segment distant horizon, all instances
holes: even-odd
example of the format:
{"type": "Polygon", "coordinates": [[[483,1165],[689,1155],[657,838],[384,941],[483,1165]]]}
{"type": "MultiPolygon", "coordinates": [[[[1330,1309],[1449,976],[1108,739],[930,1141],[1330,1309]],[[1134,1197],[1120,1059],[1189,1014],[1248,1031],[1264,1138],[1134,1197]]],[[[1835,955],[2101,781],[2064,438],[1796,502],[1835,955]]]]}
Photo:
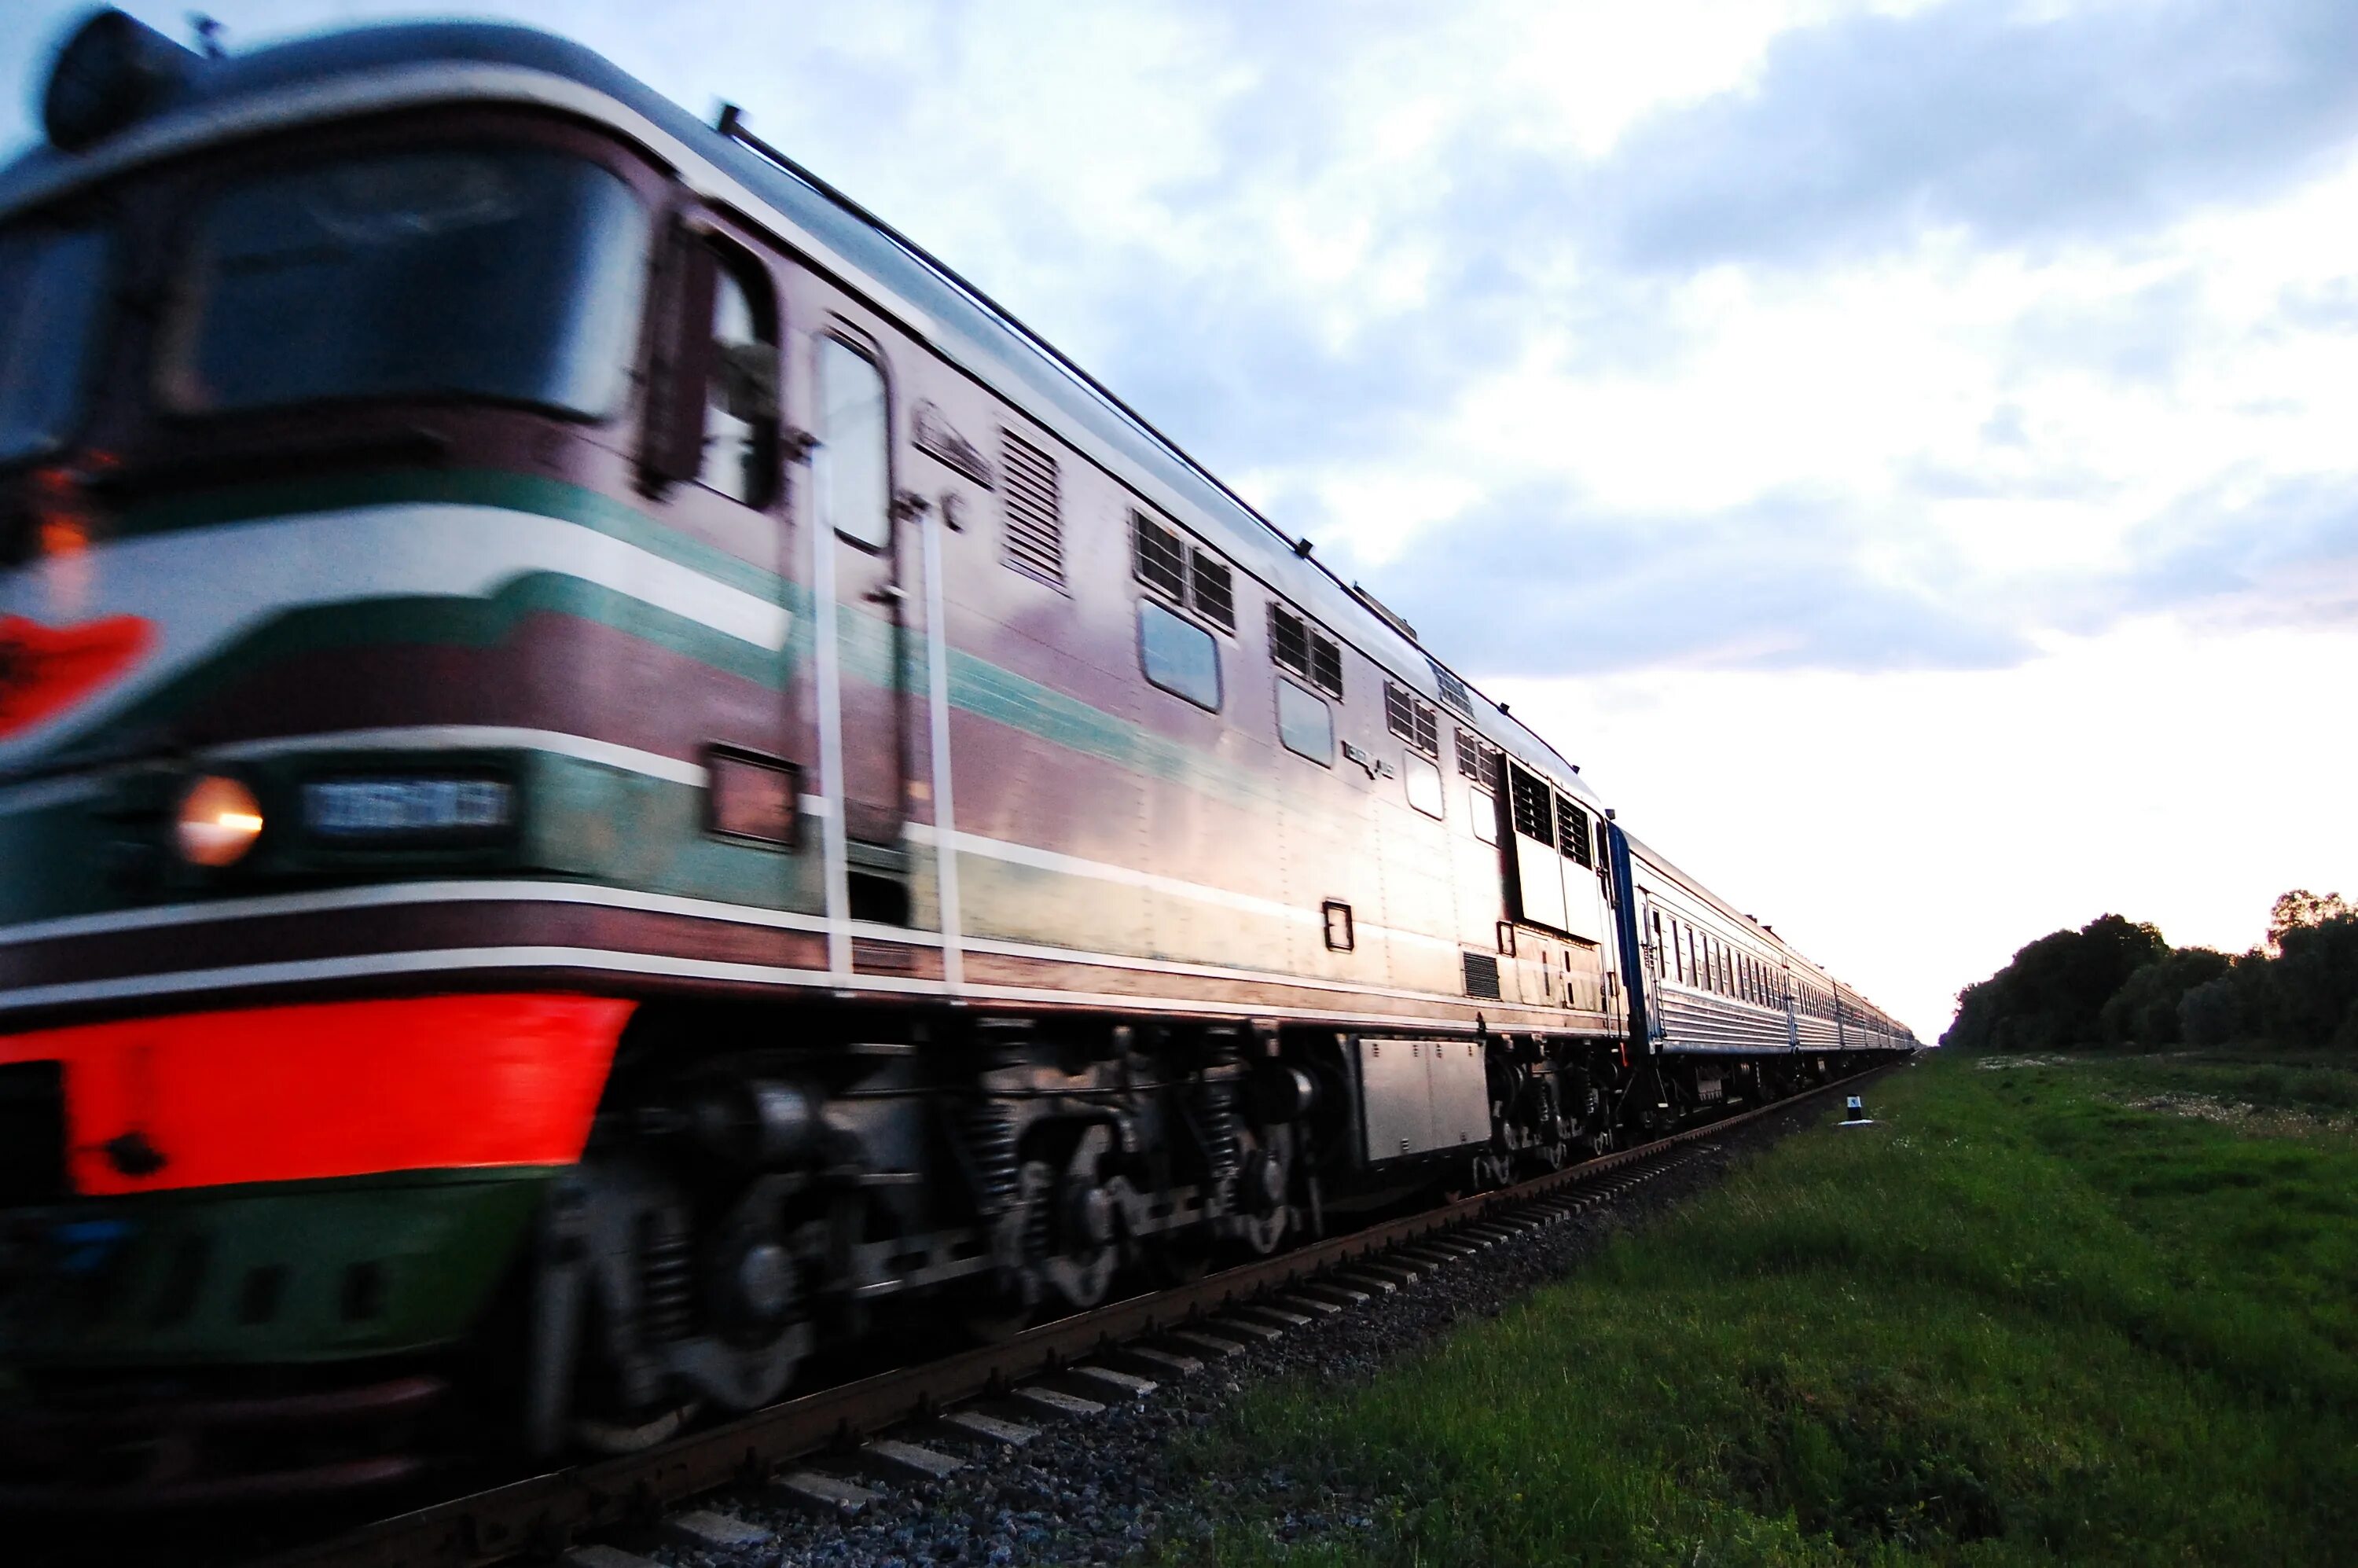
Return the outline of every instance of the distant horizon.
{"type": "MultiPolygon", "coordinates": [[[[572,37],[699,114],[719,103],[977,280],[1275,520],[1419,627],[1432,646],[1560,748],[1635,831],[1931,1042],[1966,986],[2039,936],[2110,913],[2158,925],[2172,944],[2245,951],[2288,890],[2358,892],[2358,827],[2341,798],[2358,751],[2331,698],[2358,664],[2358,271],[2340,240],[2358,188],[2358,8],[2331,3],[1785,4],[1361,5],[818,4],[775,15],[699,0],[654,11],[610,0],[508,0],[469,8],[572,37]]],[[[454,10],[432,0],[226,0],[210,6],[233,53],[304,30],[454,10]]],[[[0,135],[23,146],[50,49],[87,5],[29,0],[0,51],[0,135]]],[[[133,15],[187,39],[185,6],[134,3],[133,15]]]]}

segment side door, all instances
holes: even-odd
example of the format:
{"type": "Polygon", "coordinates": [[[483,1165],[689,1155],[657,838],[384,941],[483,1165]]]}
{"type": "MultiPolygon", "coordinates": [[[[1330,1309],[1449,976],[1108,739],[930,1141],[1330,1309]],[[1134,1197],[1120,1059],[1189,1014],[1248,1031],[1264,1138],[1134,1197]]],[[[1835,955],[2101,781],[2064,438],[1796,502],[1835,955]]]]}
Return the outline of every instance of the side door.
{"type": "Polygon", "coordinates": [[[820,276],[798,274],[795,379],[811,437],[806,513],[821,793],[826,801],[830,912],[853,921],[897,926],[917,924],[921,888],[913,878],[910,827],[931,818],[931,697],[925,666],[925,557],[919,526],[923,508],[901,488],[909,402],[901,378],[914,372],[915,350],[886,318],[820,276]]]}
{"type": "MultiPolygon", "coordinates": [[[[674,878],[733,897],[814,913],[822,902],[799,815],[813,745],[800,708],[795,633],[799,600],[784,453],[779,363],[786,320],[781,258],[708,213],[688,212],[672,229],[665,255],[649,382],[654,390],[642,483],[665,529],[691,542],[665,584],[662,610],[633,610],[641,645],[607,667],[602,694],[648,733],[671,737],[668,754],[702,764],[708,794],[692,832],[726,849],[678,850],[646,816],[625,839],[631,853],[652,862],[672,853],[674,878]]],[[[782,932],[780,961],[804,965],[813,958],[782,932]]]]}

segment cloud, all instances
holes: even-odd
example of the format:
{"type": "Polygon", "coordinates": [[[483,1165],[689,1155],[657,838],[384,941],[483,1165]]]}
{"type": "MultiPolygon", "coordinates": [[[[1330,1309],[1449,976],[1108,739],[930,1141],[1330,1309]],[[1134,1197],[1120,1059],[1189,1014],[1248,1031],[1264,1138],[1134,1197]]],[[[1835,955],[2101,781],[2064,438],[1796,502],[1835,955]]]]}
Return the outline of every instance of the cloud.
{"type": "Polygon", "coordinates": [[[1930,234],[1959,232],[1972,244],[2041,248],[2157,229],[2202,203],[2255,204],[2315,171],[2358,131],[2358,10],[2342,0],[2256,0],[2235,4],[2094,4],[2060,14],[1973,0],[1905,16],[1862,16],[1787,33],[1771,46],[1754,88],[1663,114],[1631,135],[1591,178],[1572,180],[1565,195],[1602,205],[1599,224],[1611,253],[1626,266],[1689,270],[1725,263],[1804,265],[1918,245],[1930,234]]]}
{"type": "Polygon", "coordinates": [[[2003,667],[2028,655],[2031,644],[2007,619],[1975,608],[1970,595],[1943,596],[1865,567],[1866,544],[1887,525],[1835,498],[1789,492],[1715,514],[1642,516],[1566,505],[1554,492],[1536,491],[1498,498],[1419,537],[1398,557],[1365,571],[1345,553],[1337,568],[1362,577],[1461,666],[1495,676],[1540,676],[1661,666],[1863,670],[2003,667]]]}
{"type": "MultiPolygon", "coordinates": [[[[737,99],[760,129],[968,272],[1197,456],[1366,579],[1467,668],[1979,669],[2023,658],[2045,638],[2154,610],[2333,618],[2358,475],[2334,472],[2358,388],[2358,282],[2322,234],[2194,235],[2206,216],[2315,206],[2358,141],[2358,7],[2347,0],[1959,1],[1890,16],[1833,0],[1714,13],[1705,0],[1639,7],[1379,0],[1348,9],[1148,4],[1085,15],[1040,1],[977,9],[948,0],[812,6],[792,16],[683,4],[656,25],[625,0],[477,0],[582,38],[690,107],[737,99]]],[[[233,48],[359,16],[443,8],[434,0],[247,0],[230,13],[233,48]]],[[[16,41],[26,70],[70,0],[31,0],[42,23],[16,41]]],[[[138,0],[152,21],[178,31],[179,13],[138,0]]]]}
{"type": "Polygon", "coordinates": [[[2116,600],[2104,607],[2119,614],[2169,610],[2208,610],[2226,620],[2263,624],[2358,627],[2358,475],[2347,472],[2270,477],[2242,475],[2181,501],[2133,532],[2116,600]]]}

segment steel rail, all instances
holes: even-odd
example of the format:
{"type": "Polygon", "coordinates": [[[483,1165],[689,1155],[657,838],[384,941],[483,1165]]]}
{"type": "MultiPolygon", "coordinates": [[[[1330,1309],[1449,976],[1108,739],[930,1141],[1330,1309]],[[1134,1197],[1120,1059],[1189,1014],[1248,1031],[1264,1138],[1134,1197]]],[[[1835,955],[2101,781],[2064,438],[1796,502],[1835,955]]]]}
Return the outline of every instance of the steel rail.
{"type": "Polygon", "coordinates": [[[1022,1379],[1054,1372],[1113,1345],[1183,1326],[1287,1284],[1586,1184],[1775,1111],[1792,1108],[1890,1069],[1887,1063],[1748,1110],[1515,1184],[1039,1325],[1002,1342],[803,1395],[640,1454],[580,1465],[503,1485],[359,1528],[342,1536],[264,1558],[256,1568],[480,1568],[525,1554],[556,1555],[582,1534],[650,1521],[669,1505],[733,1484],[762,1482],[787,1464],[974,1398],[1000,1393],[1022,1379]]]}

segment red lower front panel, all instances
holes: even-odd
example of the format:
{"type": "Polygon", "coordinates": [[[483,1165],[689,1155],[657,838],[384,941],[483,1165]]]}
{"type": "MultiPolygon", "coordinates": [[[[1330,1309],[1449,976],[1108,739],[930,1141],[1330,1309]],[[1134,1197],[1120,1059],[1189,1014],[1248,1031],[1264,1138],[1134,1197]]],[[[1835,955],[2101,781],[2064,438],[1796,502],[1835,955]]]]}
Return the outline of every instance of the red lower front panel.
{"type": "Polygon", "coordinates": [[[579,1157],[622,1028],[635,1004],[619,1000],[558,995],[491,995],[331,1003],[182,1015],[0,1036],[0,1064],[52,1060],[62,1064],[71,1185],[81,1195],[118,1195],[185,1187],[359,1175],[398,1171],[571,1163],[579,1157]]]}

